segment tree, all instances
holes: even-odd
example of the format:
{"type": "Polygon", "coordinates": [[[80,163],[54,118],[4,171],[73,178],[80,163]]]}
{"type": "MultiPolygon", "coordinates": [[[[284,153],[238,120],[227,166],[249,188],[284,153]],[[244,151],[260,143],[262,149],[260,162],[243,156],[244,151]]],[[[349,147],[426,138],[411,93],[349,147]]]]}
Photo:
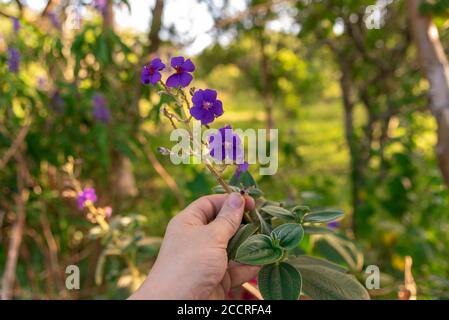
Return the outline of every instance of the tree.
{"type": "Polygon", "coordinates": [[[162,27],[162,16],[164,8],[164,0],[156,0],[156,2],[153,9],[152,10],[152,19],[150,29],[148,36],[150,44],[148,51],[149,53],[153,53],[157,51],[159,49],[161,42],[161,40],[159,36],[159,33],[162,27]]]}
{"type": "Polygon", "coordinates": [[[377,187],[383,183],[383,174],[386,163],[385,158],[385,148],[390,138],[390,127],[393,119],[398,116],[419,109],[423,101],[419,94],[411,96],[412,88],[418,88],[419,77],[413,63],[413,56],[410,52],[410,40],[407,22],[404,16],[404,6],[400,3],[393,3],[387,7],[388,11],[384,16],[384,23],[381,29],[368,29],[365,23],[366,6],[371,5],[371,1],[318,1],[307,4],[297,3],[298,10],[297,21],[302,27],[299,37],[314,37],[318,43],[327,45],[333,55],[340,72],[340,84],[344,109],[344,123],[347,143],[350,156],[350,176],[353,213],[352,228],[355,234],[368,226],[368,220],[375,210],[367,201],[367,195],[373,193],[377,187]],[[353,116],[357,108],[362,108],[365,120],[360,126],[353,116]],[[333,30],[338,25],[343,31],[339,35],[333,30]]]}
{"type": "Polygon", "coordinates": [[[429,107],[437,122],[438,126],[437,134],[438,138],[438,142],[436,148],[436,153],[440,169],[447,185],[449,188],[449,63],[440,40],[437,27],[432,21],[432,16],[428,14],[422,14],[419,9],[425,2],[421,0],[407,0],[408,15],[410,20],[410,25],[416,47],[419,55],[422,68],[429,82],[430,87],[429,92],[429,107]]]}

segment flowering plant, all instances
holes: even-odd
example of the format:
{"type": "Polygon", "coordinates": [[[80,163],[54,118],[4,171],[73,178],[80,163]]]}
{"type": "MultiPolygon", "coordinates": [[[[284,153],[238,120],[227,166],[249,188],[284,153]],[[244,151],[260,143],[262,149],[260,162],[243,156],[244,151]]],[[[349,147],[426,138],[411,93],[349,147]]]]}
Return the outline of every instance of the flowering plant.
{"type": "MultiPolygon", "coordinates": [[[[301,254],[298,246],[306,234],[330,233],[333,231],[322,226],[343,217],[343,212],[336,210],[328,210],[312,211],[309,207],[268,200],[249,171],[249,165],[246,161],[242,141],[229,124],[198,142],[194,140],[192,126],[195,119],[207,128],[224,113],[223,103],[218,98],[217,90],[188,88],[193,79],[192,73],[195,69],[194,62],[183,57],[173,57],[170,64],[174,71],[164,83],[161,72],[167,67],[158,57],[142,68],[141,80],[143,84],[160,87],[160,94],[170,96],[171,100],[162,109],[162,113],[170,122],[174,129],[182,128],[187,131],[189,138],[193,145],[182,157],[194,157],[203,159],[206,167],[216,179],[219,185],[212,190],[216,193],[226,193],[237,192],[243,195],[247,194],[255,199],[255,209],[244,213],[243,223],[228,245],[228,258],[244,264],[263,266],[258,275],[258,284],[261,295],[266,299],[299,299],[301,292],[313,299],[369,299],[369,295],[363,286],[343,268],[331,262],[301,254]],[[234,172],[229,182],[223,177],[227,168],[234,168],[234,172]]],[[[162,147],[158,150],[164,155],[174,156],[175,151],[162,147]]]]}

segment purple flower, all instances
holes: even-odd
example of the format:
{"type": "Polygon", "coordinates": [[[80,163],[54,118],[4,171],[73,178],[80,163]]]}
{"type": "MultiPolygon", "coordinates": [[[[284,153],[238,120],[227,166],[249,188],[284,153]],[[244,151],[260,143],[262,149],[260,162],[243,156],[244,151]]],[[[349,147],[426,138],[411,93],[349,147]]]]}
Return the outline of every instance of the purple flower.
{"type": "Polygon", "coordinates": [[[48,12],[47,14],[54,28],[59,29],[61,28],[61,25],[57,15],[55,12],[48,12]]]}
{"type": "Polygon", "coordinates": [[[337,229],[340,225],[341,224],[337,221],[331,221],[333,222],[329,222],[327,225],[327,227],[332,230],[333,230],[337,229]]]}
{"type": "Polygon", "coordinates": [[[21,57],[20,53],[16,48],[12,47],[8,49],[8,58],[9,56],[8,63],[9,71],[14,73],[18,73],[19,71],[20,61],[21,57]]]}
{"type": "Polygon", "coordinates": [[[171,60],[171,66],[175,69],[176,73],[173,74],[167,79],[166,84],[169,87],[187,87],[190,83],[194,77],[190,73],[195,70],[195,66],[190,59],[185,60],[181,55],[180,57],[173,57],[171,60]]]}
{"type": "Polygon", "coordinates": [[[194,94],[192,98],[193,106],[190,110],[190,114],[196,119],[201,121],[202,125],[206,125],[214,121],[215,118],[220,116],[224,113],[221,100],[217,100],[217,93],[215,90],[207,89],[203,90],[199,89],[194,94]]]}
{"type": "Polygon", "coordinates": [[[93,6],[99,11],[103,12],[104,13],[106,11],[108,3],[108,0],[94,0],[93,2],[93,6]]]}
{"type": "Polygon", "coordinates": [[[107,107],[105,98],[101,95],[99,94],[95,94],[93,98],[93,106],[94,104],[93,111],[93,115],[96,120],[105,124],[109,123],[111,117],[109,108],[107,107]]]}
{"type": "Polygon", "coordinates": [[[229,125],[219,129],[218,132],[212,134],[209,138],[210,155],[216,160],[221,161],[228,159],[238,163],[242,163],[244,155],[239,136],[234,133],[232,129],[229,125]]]}
{"type": "Polygon", "coordinates": [[[144,66],[142,70],[141,78],[141,82],[146,85],[150,84],[154,85],[161,80],[162,77],[160,71],[164,69],[165,68],[165,64],[158,58],[151,60],[150,64],[144,66]]]}
{"type": "Polygon", "coordinates": [[[238,178],[239,178],[241,173],[248,171],[249,167],[249,164],[246,162],[241,163],[243,164],[239,164],[238,163],[237,168],[235,172],[235,176],[238,178]]]}
{"type": "Polygon", "coordinates": [[[19,32],[19,31],[21,27],[21,26],[20,22],[18,18],[12,18],[13,29],[15,33],[19,32]]]}
{"type": "Polygon", "coordinates": [[[77,200],[79,209],[82,210],[84,207],[87,201],[92,201],[90,202],[95,203],[97,199],[96,193],[94,188],[85,188],[83,191],[78,194],[77,200]]]}

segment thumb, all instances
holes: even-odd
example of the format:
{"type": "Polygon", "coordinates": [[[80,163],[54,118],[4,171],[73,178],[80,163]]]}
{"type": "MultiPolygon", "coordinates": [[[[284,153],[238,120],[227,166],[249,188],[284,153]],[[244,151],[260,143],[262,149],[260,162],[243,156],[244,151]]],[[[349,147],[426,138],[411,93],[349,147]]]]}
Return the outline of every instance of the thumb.
{"type": "Polygon", "coordinates": [[[231,193],[227,198],[224,203],[221,209],[217,215],[215,219],[210,225],[219,236],[221,239],[227,243],[232,236],[236,233],[241,223],[243,215],[245,204],[245,199],[238,193],[231,193]]]}

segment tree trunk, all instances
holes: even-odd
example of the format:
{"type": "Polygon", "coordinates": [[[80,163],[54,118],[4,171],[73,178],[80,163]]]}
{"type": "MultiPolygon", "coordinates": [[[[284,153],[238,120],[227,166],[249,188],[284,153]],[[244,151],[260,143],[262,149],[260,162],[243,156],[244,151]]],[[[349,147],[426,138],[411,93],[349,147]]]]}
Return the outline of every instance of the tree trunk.
{"type": "Polygon", "coordinates": [[[353,208],[351,226],[354,235],[356,234],[357,226],[357,213],[363,201],[359,198],[363,180],[362,177],[362,166],[364,163],[360,161],[359,149],[357,146],[356,136],[354,131],[353,114],[354,103],[351,92],[350,68],[350,64],[342,58],[340,61],[341,75],[340,82],[340,86],[342,94],[344,107],[344,114],[345,136],[349,148],[350,158],[350,167],[351,189],[351,199],[353,208]]]}
{"type": "Polygon", "coordinates": [[[113,29],[114,27],[114,12],[113,8],[114,2],[113,0],[108,0],[108,3],[105,9],[102,14],[103,16],[103,25],[106,30],[106,28],[113,29]]]}
{"type": "Polygon", "coordinates": [[[148,51],[149,53],[153,53],[157,51],[159,49],[161,42],[159,35],[162,25],[162,18],[164,7],[164,0],[156,0],[155,6],[154,7],[152,11],[152,20],[150,30],[148,37],[150,43],[148,51]]]}
{"type": "Polygon", "coordinates": [[[260,62],[261,72],[261,79],[262,85],[261,85],[263,100],[264,100],[266,115],[266,129],[268,130],[274,128],[273,108],[274,104],[273,94],[272,90],[271,81],[271,74],[269,68],[269,63],[265,47],[264,31],[262,30],[259,35],[259,41],[261,58],[260,62]]]}
{"type": "Polygon", "coordinates": [[[419,7],[425,1],[421,0],[407,0],[407,7],[410,25],[419,56],[422,68],[429,82],[430,88],[429,92],[430,104],[430,108],[437,122],[438,126],[437,134],[438,138],[438,142],[436,148],[436,153],[440,169],[446,184],[449,188],[449,64],[440,41],[437,28],[433,23],[431,16],[424,16],[419,11],[419,7]]]}
{"type": "Polygon", "coordinates": [[[46,5],[44,9],[41,14],[42,17],[47,15],[48,13],[53,11],[55,7],[59,5],[60,1],[58,0],[48,0],[46,5]]]}

